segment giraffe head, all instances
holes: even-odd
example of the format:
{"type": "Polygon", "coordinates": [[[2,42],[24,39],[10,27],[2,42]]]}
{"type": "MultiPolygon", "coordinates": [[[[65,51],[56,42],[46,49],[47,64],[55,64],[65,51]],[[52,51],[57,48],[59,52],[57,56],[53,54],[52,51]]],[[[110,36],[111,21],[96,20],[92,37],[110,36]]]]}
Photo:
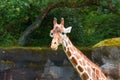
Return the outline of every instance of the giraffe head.
{"type": "Polygon", "coordinates": [[[65,28],[64,25],[64,18],[61,18],[61,20],[60,24],[57,23],[57,19],[55,18],[54,17],[53,24],[53,28],[50,32],[50,36],[53,38],[51,43],[51,47],[53,50],[57,50],[58,47],[61,43],[62,45],[62,43],[66,36],[66,33],[70,33],[71,31],[71,29],[72,27],[65,28]]]}

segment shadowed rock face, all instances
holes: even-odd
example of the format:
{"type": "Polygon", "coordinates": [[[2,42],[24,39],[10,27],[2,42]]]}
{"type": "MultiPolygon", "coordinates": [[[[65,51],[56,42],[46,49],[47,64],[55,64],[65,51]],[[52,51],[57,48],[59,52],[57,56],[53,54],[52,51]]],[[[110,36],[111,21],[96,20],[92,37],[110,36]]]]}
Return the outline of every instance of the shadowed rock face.
{"type": "Polygon", "coordinates": [[[102,69],[104,73],[105,73],[108,78],[115,80],[119,80],[120,78],[120,62],[119,64],[117,63],[106,63],[102,66],[101,67],[102,69]]]}
{"type": "Polygon", "coordinates": [[[99,48],[95,48],[92,52],[92,57],[94,62],[100,66],[101,66],[102,69],[106,76],[110,78],[112,80],[112,79],[115,80],[119,80],[120,78],[120,47],[97,47],[99,48]]]}
{"type": "Polygon", "coordinates": [[[78,74],[74,75],[75,71],[67,59],[66,56],[62,50],[54,51],[48,50],[50,49],[45,50],[41,50],[25,49],[0,49],[0,80],[68,80],[72,79],[76,80],[80,80],[80,78],[76,75],[78,74]]]}

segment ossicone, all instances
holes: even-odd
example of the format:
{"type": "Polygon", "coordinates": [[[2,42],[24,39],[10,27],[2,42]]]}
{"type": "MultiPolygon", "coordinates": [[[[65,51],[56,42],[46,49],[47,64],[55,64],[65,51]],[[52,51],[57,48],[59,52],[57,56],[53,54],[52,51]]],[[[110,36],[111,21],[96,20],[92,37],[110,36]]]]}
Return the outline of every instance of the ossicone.
{"type": "Polygon", "coordinates": [[[57,24],[57,19],[58,18],[54,17],[53,22],[54,25],[57,24]]]}
{"type": "Polygon", "coordinates": [[[64,25],[64,18],[61,18],[61,23],[59,24],[64,25]]]}

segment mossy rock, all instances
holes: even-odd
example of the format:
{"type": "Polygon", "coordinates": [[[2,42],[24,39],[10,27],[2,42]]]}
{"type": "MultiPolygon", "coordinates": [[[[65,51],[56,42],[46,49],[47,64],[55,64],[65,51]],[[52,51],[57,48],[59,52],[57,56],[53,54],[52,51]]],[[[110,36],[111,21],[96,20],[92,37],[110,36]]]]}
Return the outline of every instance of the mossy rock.
{"type": "Polygon", "coordinates": [[[106,39],[102,41],[101,41],[93,46],[93,48],[104,46],[120,46],[120,37],[116,38],[106,39]]]}

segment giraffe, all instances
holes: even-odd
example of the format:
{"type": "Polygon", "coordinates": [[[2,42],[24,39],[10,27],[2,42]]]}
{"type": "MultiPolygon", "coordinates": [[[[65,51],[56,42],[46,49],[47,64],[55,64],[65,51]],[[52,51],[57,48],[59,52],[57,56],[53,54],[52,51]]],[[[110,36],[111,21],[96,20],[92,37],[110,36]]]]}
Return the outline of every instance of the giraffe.
{"type": "Polygon", "coordinates": [[[50,36],[53,38],[51,44],[51,49],[53,50],[57,50],[59,45],[62,45],[63,47],[63,49],[71,63],[72,63],[73,66],[77,71],[82,80],[107,80],[106,76],[104,74],[100,68],[86,57],[83,53],[74,46],[67,36],[66,33],[70,33],[72,28],[72,27],[65,28],[64,25],[64,18],[61,18],[61,23],[59,24],[58,25],[57,20],[58,19],[54,18],[53,23],[53,28],[50,32],[50,36]]]}

